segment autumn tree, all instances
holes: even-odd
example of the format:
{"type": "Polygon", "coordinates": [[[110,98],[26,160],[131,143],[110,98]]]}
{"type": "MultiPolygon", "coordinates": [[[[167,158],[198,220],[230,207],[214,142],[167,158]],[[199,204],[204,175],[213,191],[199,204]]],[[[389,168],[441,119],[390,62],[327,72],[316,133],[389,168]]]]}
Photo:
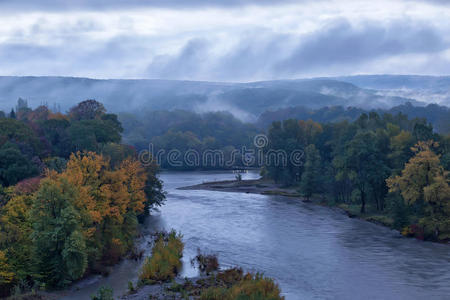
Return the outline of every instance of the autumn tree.
{"type": "Polygon", "coordinates": [[[147,200],[145,191],[146,183],[146,173],[140,163],[132,158],[126,159],[114,169],[107,158],[93,152],[87,152],[73,154],[67,164],[66,171],[60,174],[79,190],[79,198],[74,202],[82,217],[83,231],[87,238],[87,242],[91,256],[90,260],[95,262],[99,255],[105,259],[114,261],[130,249],[137,226],[137,216],[144,213],[147,200]]]}
{"type": "Polygon", "coordinates": [[[448,177],[448,173],[443,168],[440,163],[439,156],[431,150],[439,145],[435,142],[429,141],[427,142],[419,142],[411,150],[416,154],[406,164],[400,175],[388,179],[387,182],[390,192],[399,192],[408,205],[425,205],[425,217],[420,221],[427,231],[437,238],[449,237],[450,229],[450,223],[449,219],[450,213],[450,190],[448,177]]]}

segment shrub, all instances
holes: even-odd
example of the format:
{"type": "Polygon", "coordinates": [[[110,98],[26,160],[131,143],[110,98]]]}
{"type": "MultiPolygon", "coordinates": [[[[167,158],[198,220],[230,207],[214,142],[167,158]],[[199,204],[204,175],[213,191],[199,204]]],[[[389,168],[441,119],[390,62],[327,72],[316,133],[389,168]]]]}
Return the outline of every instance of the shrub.
{"type": "Polygon", "coordinates": [[[236,300],[240,299],[257,300],[280,300],[285,298],[280,295],[280,290],[277,284],[271,279],[266,277],[259,273],[254,274],[248,273],[242,277],[241,269],[232,269],[221,273],[217,277],[218,281],[222,277],[225,281],[223,282],[226,286],[218,287],[211,287],[203,291],[200,297],[203,300],[236,300]],[[233,281],[237,281],[234,284],[233,281]],[[240,270],[241,272],[236,271],[240,270]]]}
{"type": "Polygon", "coordinates": [[[198,248],[197,252],[197,256],[194,256],[196,257],[190,261],[193,266],[197,265],[200,271],[209,275],[211,272],[216,271],[219,269],[218,257],[214,254],[202,254],[198,248]]]}
{"type": "Polygon", "coordinates": [[[139,278],[141,283],[148,284],[171,280],[177,275],[182,265],[181,260],[182,254],[184,247],[181,234],[177,234],[176,231],[172,231],[168,234],[161,234],[157,239],[153,248],[151,257],[147,258],[143,266],[139,278]]]}
{"type": "Polygon", "coordinates": [[[93,300],[113,300],[113,288],[103,286],[99,288],[96,295],[92,295],[91,298],[93,300]]]}

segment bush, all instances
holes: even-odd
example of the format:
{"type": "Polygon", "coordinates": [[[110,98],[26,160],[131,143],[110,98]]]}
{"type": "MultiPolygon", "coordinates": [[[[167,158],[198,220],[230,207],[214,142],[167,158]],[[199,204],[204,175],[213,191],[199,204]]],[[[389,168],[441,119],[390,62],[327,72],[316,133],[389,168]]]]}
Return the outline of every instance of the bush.
{"type": "Polygon", "coordinates": [[[113,288],[103,286],[99,288],[96,295],[92,295],[91,298],[93,300],[113,300],[113,288]]]}
{"type": "Polygon", "coordinates": [[[200,271],[209,275],[211,272],[216,271],[219,269],[219,264],[217,255],[213,254],[202,254],[198,248],[197,252],[197,256],[193,259],[192,258],[191,263],[193,266],[197,265],[200,271]]]}
{"type": "Polygon", "coordinates": [[[224,287],[211,287],[203,291],[200,297],[203,300],[236,300],[240,299],[257,300],[280,300],[285,298],[280,295],[280,290],[277,284],[271,279],[266,277],[259,273],[254,274],[248,273],[242,277],[242,269],[231,269],[219,274],[217,277],[218,280],[223,279],[224,287]]]}
{"type": "Polygon", "coordinates": [[[178,273],[182,265],[181,260],[184,247],[181,234],[177,234],[176,231],[172,231],[168,234],[161,234],[156,241],[152,251],[151,257],[147,258],[143,266],[139,278],[141,283],[148,284],[159,282],[168,281],[174,278],[178,273]]]}

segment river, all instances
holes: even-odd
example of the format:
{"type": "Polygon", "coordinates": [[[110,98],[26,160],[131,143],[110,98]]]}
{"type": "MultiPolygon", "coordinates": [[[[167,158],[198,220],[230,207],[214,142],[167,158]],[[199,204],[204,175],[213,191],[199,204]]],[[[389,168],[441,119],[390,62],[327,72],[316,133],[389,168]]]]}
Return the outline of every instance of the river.
{"type": "MultiPolygon", "coordinates": [[[[222,267],[241,266],[246,270],[263,272],[278,282],[286,299],[450,299],[450,246],[401,237],[397,231],[356,219],[351,219],[336,210],[302,202],[297,199],[279,196],[207,191],[179,190],[175,188],[201,183],[205,181],[234,179],[232,172],[165,172],[160,175],[168,194],[166,204],[149,218],[145,225],[146,233],[155,229],[175,229],[183,233],[185,245],[183,276],[196,276],[196,271],[189,265],[189,260],[195,255],[198,248],[211,253],[217,253],[222,267]]],[[[87,299],[100,285],[109,285],[114,288],[116,296],[126,292],[128,280],[136,281],[141,262],[125,260],[113,269],[111,275],[105,278],[93,277],[74,285],[64,299],[87,299]]],[[[258,178],[257,172],[243,175],[244,179],[258,178]]],[[[145,245],[149,239],[146,235],[142,241],[145,245]]]]}

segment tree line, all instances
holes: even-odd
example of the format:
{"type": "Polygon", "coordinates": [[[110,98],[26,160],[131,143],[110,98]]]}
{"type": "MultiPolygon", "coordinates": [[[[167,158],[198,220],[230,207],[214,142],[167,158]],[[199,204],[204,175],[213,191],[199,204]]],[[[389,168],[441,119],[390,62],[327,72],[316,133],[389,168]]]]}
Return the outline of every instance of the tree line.
{"type": "Polygon", "coordinates": [[[159,168],[154,164],[144,166],[138,160],[134,148],[120,143],[122,128],[116,115],[107,113],[102,104],[94,100],[86,100],[73,107],[67,114],[55,113],[44,106],[31,110],[23,102],[7,116],[0,118],[0,292],[4,297],[15,289],[46,288],[61,288],[90,273],[102,273],[107,265],[115,264],[134,247],[134,240],[138,230],[138,225],[153,206],[161,205],[165,197],[161,183],[156,176],[159,168]]]}
{"type": "Polygon", "coordinates": [[[371,214],[378,215],[380,219],[407,234],[427,239],[444,241],[450,239],[450,194],[449,181],[450,159],[450,136],[434,133],[432,125],[421,119],[410,119],[404,114],[394,114],[362,113],[354,122],[344,121],[333,123],[318,123],[311,120],[306,121],[291,119],[280,122],[274,122],[269,129],[267,150],[272,149],[282,149],[289,153],[297,149],[303,149],[303,164],[271,165],[264,166],[262,173],[266,177],[288,186],[295,186],[306,199],[317,197],[322,198],[331,205],[338,205],[363,215],[371,214]]]}
{"type": "MultiPolygon", "coordinates": [[[[173,149],[181,153],[180,158],[184,158],[187,151],[193,150],[201,155],[209,150],[217,150],[224,154],[223,161],[230,161],[233,151],[241,150],[244,146],[248,148],[253,146],[253,138],[260,130],[253,125],[241,121],[228,112],[209,112],[201,114],[183,110],[175,110],[171,111],[149,111],[134,114],[126,113],[119,114],[119,118],[124,127],[124,140],[140,150],[148,150],[151,143],[155,156],[159,150],[164,150],[166,154],[173,149]]],[[[161,167],[171,169],[175,168],[182,169],[206,169],[210,168],[221,169],[226,167],[210,163],[204,164],[200,158],[198,165],[188,165],[184,160],[180,159],[181,166],[170,165],[165,156],[159,162],[161,167]]],[[[243,164],[238,160],[235,164],[243,164]]]]}
{"type": "MultiPolygon", "coordinates": [[[[262,113],[257,120],[256,124],[259,128],[268,129],[273,121],[292,119],[306,120],[310,119],[316,122],[323,123],[333,123],[347,120],[352,122],[358,119],[363,112],[367,114],[371,112],[362,108],[354,107],[328,106],[317,109],[312,109],[301,106],[282,108],[275,110],[262,113]]],[[[417,118],[428,121],[432,124],[435,131],[442,134],[450,134],[450,122],[447,121],[450,119],[450,108],[436,104],[430,104],[426,106],[414,106],[410,102],[387,109],[377,109],[372,111],[382,115],[387,113],[394,115],[401,114],[413,118],[417,118]]]]}

